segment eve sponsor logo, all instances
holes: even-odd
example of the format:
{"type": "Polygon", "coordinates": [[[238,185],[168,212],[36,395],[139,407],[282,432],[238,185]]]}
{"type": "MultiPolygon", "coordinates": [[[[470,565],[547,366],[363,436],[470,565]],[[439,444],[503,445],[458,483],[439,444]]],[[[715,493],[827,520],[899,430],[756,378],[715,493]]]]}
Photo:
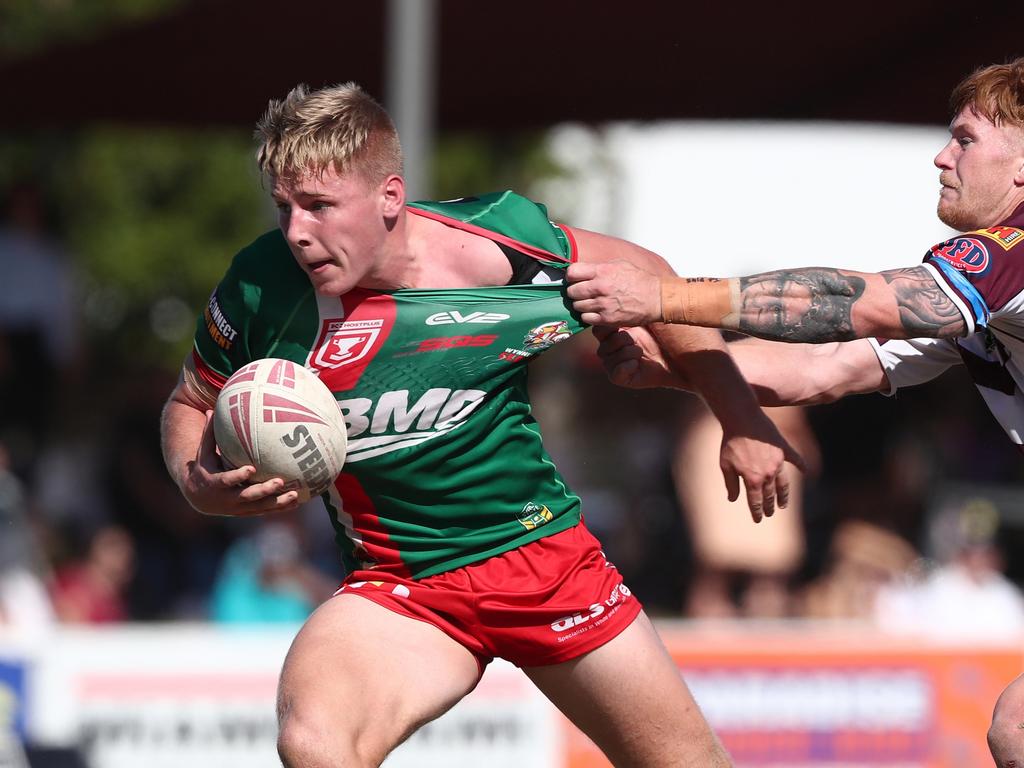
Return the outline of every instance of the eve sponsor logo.
{"type": "Polygon", "coordinates": [[[457,310],[434,313],[426,318],[425,323],[430,326],[453,324],[495,324],[510,318],[509,314],[491,312],[475,311],[464,315],[457,310]]]}

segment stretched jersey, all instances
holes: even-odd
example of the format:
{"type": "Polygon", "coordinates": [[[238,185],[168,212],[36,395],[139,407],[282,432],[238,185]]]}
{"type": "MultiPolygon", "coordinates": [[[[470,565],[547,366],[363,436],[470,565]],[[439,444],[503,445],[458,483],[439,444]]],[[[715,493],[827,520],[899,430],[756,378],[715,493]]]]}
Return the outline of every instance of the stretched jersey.
{"type": "Polygon", "coordinates": [[[873,345],[890,381],[891,391],[932,379],[951,365],[964,364],[989,408],[1015,444],[1024,445],[1024,269],[1024,208],[1022,204],[1003,224],[962,234],[932,247],[923,261],[940,287],[959,309],[968,330],[966,338],[952,339],[872,340],[873,345]]]}
{"type": "MultiPolygon", "coordinates": [[[[335,395],[347,425],[349,448],[345,469],[325,498],[347,567],[376,568],[418,579],[478,561],[578,524],[581,501],[567,487],[543,447],[527,396],[526,364],[538,354],[584,328],[563,295],[563,285],[539,275],[540,284],[451,289],[378,292],[356,289],[340,297],[322,297],[296,262],[279,230],[266,234],[237,255],[198,323],[195,345],[196,367],[205,380],[219,388],[236,369],[257,358],[278,357],[296,361],[317,373],[335,395]]],[[[558,274],[575,258],[575,246],[566,230],[548,221],[545,208],[510,192],[456,201],[410,204],[408,211],[488,238],[558,274]]]]}

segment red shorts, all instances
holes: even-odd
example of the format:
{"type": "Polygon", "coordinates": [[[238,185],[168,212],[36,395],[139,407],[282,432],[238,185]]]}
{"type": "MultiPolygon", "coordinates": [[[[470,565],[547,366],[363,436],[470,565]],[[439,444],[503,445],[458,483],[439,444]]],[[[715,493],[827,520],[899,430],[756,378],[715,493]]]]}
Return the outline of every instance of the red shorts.
{"type": "Polygon", "coordinates": [[[375,571],[355,571],[347,577],[336,595],[350,594],[363,596],[397,613],[433,624],[475,654],[483,666],[496,656],[522,667],[548,665],[576,658],[608,642],[628,626],[642,610],[639,601],[623,583],[618,570],[606,560],[598,542],[582,523],[572,528],[477,563],[416,581],[375,571]]]}

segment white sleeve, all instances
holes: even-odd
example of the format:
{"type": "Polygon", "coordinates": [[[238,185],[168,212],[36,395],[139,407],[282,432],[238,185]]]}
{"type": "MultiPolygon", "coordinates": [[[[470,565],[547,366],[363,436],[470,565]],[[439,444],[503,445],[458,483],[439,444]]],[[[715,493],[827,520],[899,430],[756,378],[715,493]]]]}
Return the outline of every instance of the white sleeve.
{"type": "Polygon", "coordinates": [[[889,390],[882,393],[890,397],[899,389],[920,384],[932,380],[952,366],[962,364],[962,359],[955,343],[949,339],[921,338],[902,340],[880,340],[872,338],[868,340],[878,357],[889,383],[889,390]]]}

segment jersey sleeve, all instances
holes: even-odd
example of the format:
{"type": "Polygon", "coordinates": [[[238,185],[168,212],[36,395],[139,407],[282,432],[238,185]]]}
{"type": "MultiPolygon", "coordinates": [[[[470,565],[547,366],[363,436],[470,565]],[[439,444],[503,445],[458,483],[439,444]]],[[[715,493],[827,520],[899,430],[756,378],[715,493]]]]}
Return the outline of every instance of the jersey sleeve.
{"type": "Polygon", "coordinates": [[[527,255],[546,266],[562,269],[578,259],[576,242],[567,228],[550,220],[546,207],[510,190],[501,192],[440,202],[417,201],[409,206],[417,214],[445,221],[467,231],[474,232],[527,255]]]}
{"type": "Polygon", "coordinates": [[[993,318],[1020,313],[1021,295],[1024,291],[1024,230],[1007,226],[999,226],[965,233],[933,246],[925,256],[924,263],[932,272],[937,283],[959,309],[965,321],[969,334],[987,326],[993,318]]]}
{"type": "Polygon", "coordinates": [[[900,340],[871,339],[869,340],[875,353],[878,357],[889,383],[889,390],[882,393],[888,396],[894,395],[898,389],[917,385],[932,380],[952,366],[962,364],[962,359],[955,343],[947,339],[923,338],[900,340]]]}
{"type": "Polygon", "coordinates": [[[205,382],[219,390],[234,372],[249,362],[273,355],[274,341],[280,337],[282,323],[287,322],[289,309],[312,290],[302,271],[294,261],[279,231],[273,231],[258,239],[235,256],[229,268],[210,296],[206,306],[197,320],[193,351],[197,372],[205,382]]]}

